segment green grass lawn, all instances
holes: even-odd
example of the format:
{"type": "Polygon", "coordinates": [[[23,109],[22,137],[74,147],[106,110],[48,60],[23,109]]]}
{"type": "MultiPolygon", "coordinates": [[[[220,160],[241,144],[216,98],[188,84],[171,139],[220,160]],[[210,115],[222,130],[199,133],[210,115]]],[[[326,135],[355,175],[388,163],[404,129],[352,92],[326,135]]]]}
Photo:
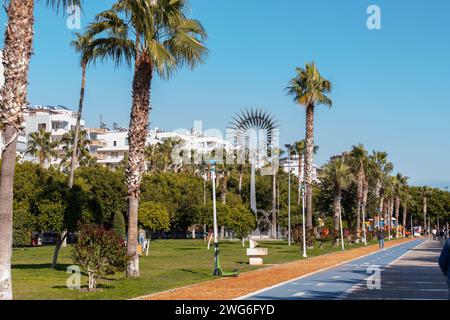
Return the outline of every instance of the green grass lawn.
{"type": "MultiPolygon", "coordinates": [[[[150,253],[148,257],[141,257],[140,262],[141,277],[137,279],[126,279],[122,273],[99,281],[100,290],[93,293],[87,293],[68,289],[65,284],[70,274],[66,273],[67,267],[73,264],[70,255],[71,250],[70,246],[61,249],[58,268],[54,270],[50,269],[53,252],[53,247],[41,247],[21,249],[15,249],[13,253],[13,287],[15,299],[127,299],[213,279],[213,247],[208,251],[203,240],[155,240],[151,242],[150,253]]],[[[220,256],[222,268],[227,272],[237,268],[242,272],[256,269],[257,267],[249,266],[245,248],[237,241],[233,242],[225,241],[220,243],[220,256]]],[[[282,263],[302,259],[297,245],[288,246],[286,241],[271,241],[269,242],[261,242],[260,246],[268,248],[269,254],[264,260],[266,265],[282,263]]],[[[322,249],[317,248],[308,251],[308,256],[315,256],[340,250],[328,244],[322,249]]],[[[363,244],[356,244],[346,247],[349,249],[359,247],[363,244]]],[[[83,274],[82,285],[87,284],[87,277],[83,274]]]]}

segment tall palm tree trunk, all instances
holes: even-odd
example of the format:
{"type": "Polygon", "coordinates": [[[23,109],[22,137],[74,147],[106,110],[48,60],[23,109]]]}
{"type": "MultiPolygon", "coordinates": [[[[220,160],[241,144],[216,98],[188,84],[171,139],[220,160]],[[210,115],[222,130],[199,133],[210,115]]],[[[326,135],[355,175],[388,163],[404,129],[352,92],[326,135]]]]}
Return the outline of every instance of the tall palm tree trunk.
{"type": "Polygon", "coordinates": [[[391,239],[391,232],[392,222],[392,218],[394,214],[394,198],[391,198],[390,201],[389,219],[389,239],[391,239]]]}
{"type": "Polygon", "coordinates": [[[405,236],[405,232],[407,220],[408,207],[405,203],[403,206],[403,229],[402,234],[404,238],[405,236]]]}
{"type": "Polygon", "coordinates": [[[400,237],[399,236],[398,228],[399,224],[399,220],[400,202],[400,198],[397,196],[396,195],[395,202],[395,208],[396,226],[396,238],[400,237]]]}
{"type": "Polygon", "coordinates": [[[74,172],[76,168],[77,160],[77,152],[79,136],[83,106],[85,88],[86,76],[86,70],[87,64],[83,61],[82,68],[82,77],[80,93],[78,111],[76,124],[74,140],[73,142],[70,173],[68,186],[71,189],[73,185],[74,176],[74,172]]]}
{"type": "Polygon", "coordinates": [[[384,196],[384,194],[381,194],[380,199],[379,207],[378,218],[378,226],[382,225],[381,224],[381,216],[383,213],[384,196]]]}
{"type": "Polygon", "coordinates": [[[127,277],[139,277],[139,259],[137,251],[138,225],[138,213],[140,194],[140,189],[142,178],[145,168],[145,156],[144,152],[148,131],[148,124],[150,108],[150,92],[152,77],[152,65],[150,59],[144,55],[137,55],[135,64],[135,68],[132,89],[132,106],[129,131],[129,153],[127,170],[128,206],[128,230],[127,247],[130,258],[127,269],[127,277]]]}
{"type": "Polygon", "coordinates": [[[8,22],[5,34],[5,43],[3,52],[4,84],[0,92],[0,120],[4,124],[3,135],[6,143],[2,163],[0,182],[0,300],[13,299],[12,290],[11,264],[12,250],[13,206],[13,193],[14,173],[16,158],[17,134],[22,121],[22,115],[27,103],[27,93],[29,65],[32,49],[34,19],[33,14],[34,0],[10,0],[7,10],[8,22]]]}
{"type": "MultiPolygon", "coordinates": [[[[12,294],[11,260],[12,254],[12,235],[13,213],[13,182],[16,157],[16,151],[17,137],[6,148],[3,154],[3,159],[1,171],[0,188],[0,300],[12,300],[12,294]]],[[[6,141],[14,137],[16,130],[13,126],[6,126],[3,132],[6,141]]]]}
{"type": "Polygon", "coordinates": [[[366,225],[365,226],[367,216],[366,215],[367,200],[368,196],[369,189],[369,185],[367,180],[365,180],[363,186],[363,194],[361,210],[362,217],[363,231],[364,241],[367,242],[367,238],[366,225]]]}
{"type": "Polygon", "coordinates": [[[242,194],[242,190],[243,174],[243,166],[242,163],[239,167],[239,177],[238,192],[241,197],[242,194]]]}
{"type": "Polygon", "coordinates": [[[423,197],[423,210],[424,226],[424,236],[428,235],[427,234],[427,197],[423,197]]]}
{"type": "Polygon", "coordinates": [[[340,229],[340,225],[341,205],[341,192],[340,188],[335,188],[334,191],[334,198],[333,202],[334,214],[334,244],[337,245],[339,244],[340,235],[339,237],[340,229]]]}
{"type": "Polygon", "coordinates": [[[312,212],[312,172],[313,162],[314,140],[314,105],[310,104],[306,107],[306,133],[305,140],[306,144],[304,170],[305,174],[306,194],[306,227],[311,230],[313,225],[312,212]]]}

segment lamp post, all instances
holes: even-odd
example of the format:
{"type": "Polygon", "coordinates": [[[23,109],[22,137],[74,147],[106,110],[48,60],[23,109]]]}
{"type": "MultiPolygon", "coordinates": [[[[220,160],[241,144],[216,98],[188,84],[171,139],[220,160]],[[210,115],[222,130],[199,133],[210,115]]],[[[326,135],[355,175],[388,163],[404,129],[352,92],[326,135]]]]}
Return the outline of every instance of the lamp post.
{"type": "Polygon", "coordinates": [[[215,180],[216,176],[215,175],[215,162],[216,161],[212,160],[210,161],[211,165],[211,176],[212,184],[213,206],[213,214],[214,248],[214,270],[213,274],[214,276],[218,276],[220,275],[219,268],[219,254],[218,233],[217,216],[216,203],[216,199],[215,180]]]}
{"type": "Polygon", "coordinates": [[[303,257],[306,258],[307,258],[306,245],[306,240],[305,221],[305,188],[303,184],[302,184],[301,188],[302,204],[302,219],[303,245],[303,257]]]}
{"type": "Polygon", "coordinates": [[[290,154],[291,146],[290,144],[286,144],[285,146],[287,150],[288,154],[288,244],[290,247],[291,243],[291,201],[290,197],[291,185],[291,161],[290,154]]]}

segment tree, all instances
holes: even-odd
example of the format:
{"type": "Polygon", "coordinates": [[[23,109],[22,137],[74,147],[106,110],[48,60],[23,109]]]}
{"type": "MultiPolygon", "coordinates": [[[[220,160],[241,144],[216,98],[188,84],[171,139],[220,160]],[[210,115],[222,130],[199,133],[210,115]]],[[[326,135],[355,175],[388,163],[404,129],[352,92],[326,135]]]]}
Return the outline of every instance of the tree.
{"type": "Polygon", "coordinates": [[[351,151],[349,160],[353,171],[357,186],[357,239],[360,239],[361,225],[361,210],[363,206],[363,201],[365,192],[363,191],[367,188],[366,181],[366,171],[368,158],[368,154],[363,145],[359,143],[359,145],[353,147],[351,151]]]}
{"type": "Polygon", "coordinates": [[[89,224],[79,225],[78,240],[73,249],[72,254],[72,258],[75,263],[79,264],[88,275],[88,291],[96,291],[97,279],[109,275],[125,270],[129,258],[124,243],[123,239],[112,230],[106,230],[100,226],[89,224]]]}
{"type": "Polygon", "coordinates": [[[122,212],[118,211],[114,214],[113,228],[115,232],[115,233],[124,239],[125,239],[126,233],[126,228],[124,216],[122,212]]]}
{"type": "MultiPolygon", "coordinates": [[[[402,195],[407,184],[408,177],[403,176],[401,173],[397,173],[394,180],[394,186],[395,202],[395,206],[396,228],[396,238],[400,237],[399,236],[398,226],[399,224],[399,215],[401,200],[402,195]]],[[[405,225],[402,226],[405,227],[405,225]]]]}
{"type": "Polygon", "coordinates": [[[428,232],[428,228],[429,226],[427,222],[427,216],[428,202],[428,198],[431,192],[430,188],[427,186],[421,187],[420,194],[422,198],[422,207],[424,226],[424,235],[426,236],[428,232]]]}
{"type": "Polygon", "coordinates": [[[99,57],[110,58],[118,64],[124,61],[129,65],[134,58],[134,72],[132,88],[132,104],[129,131],[129,149],[127,170],[128,216],[128,253],[131,257],[127,270],[127,277],[139,277],[139,261],[137,252],[138,212],[141,182],[145,168],[144,153],[147,137],[150,107],[150,91],[152,79],[155,72],[162,78],[166,79],[173,75],[180,66],[187,65],[193,68],[203,61],[208,52],[203,43],[206,38],[206,32],[200,22],[196,20],[188,19],[184,13],[186,2],[181,0],[176,1],[170,0],[119,0],[112,8],[97,15],[96,21],[89,26],[89,31],[93,36],[92,47],[96,50],[99,57]]]}
{"type": "Polygon", "coordinates": [[[249,210],[246,206],[241,205],[236,207],[231,208],[228,212],[229,215],[227,220],[228,220],[227,224],[228,228],[234,232],[236,236],[242,239],[242,243],[244,246],[244,240],[251,232],[256,227],[256,223],[254,215],[251,210],[249,210]]]}
{"type": "Polygon", "coordinates": [[[75,33],[76,39],[71,42],[71,46],[75,49],[76,52],[80,54],[80,65],[82,69],[82,76],[78,110],[75,131],[73,137],[72,143],[71,162],[68,184],[71,189],[73,185],[74,174],[78,161],[79,153],[78,155],[79,142],[78,144],[80,131],[85,89],[86,77],[86,69],[88,64],[91,60],[95,59],[95,52],[90,45],[92,41],[92,35],[88,33],[83,34],[75,33]]]}
{"type": "MultiPolygon", "coordinates": [[[[303,140],[298,141],[291,145],[291,151],[292,153],[297,155],[298,157],[298,198],[297,203],[298,207],[300,205],[301,197],[301,187],[303,183],[304,177],[304,173],[302,169],[304,166],[304,159],[306,148],[306,142],[303,138],[303,140]]],[[[319,149],[319,146],[314,146],[313,150],[313,154],[316,155],[319,149]]]]}
{"type": "MultiPolygon", "coordinates": [[[[73,160],[75,161],[75,167],[80,166],[86,166],[93,162],[94,160],[90,154],[89,150],[89,146],[91,143],[91,141],[87,139],[87,130],[81,130],[77,136],[76,130],[72,130],[64,134],[60,142],[61,144],[61,150],[64,154],[61,161],[60,165],[66,167],[70,164],[70,170],[72,170],[71,164],[73,160]],[[76,157],[73,159],[73,152],[76,148],[76,157]],[[74,141],[77,140],[77,147],[74,146],[74,141]]],[[[72,181],[68,184],[70,189],[73,185],[73,181],[73,177],[71,172],[69,172],[69,179],[72,179],[72,181]]]]}
{"type": "Polygon", "coordinates": [[[44,165],[47,160],[50,164],[51,159],[58,156],[58,151],[59,141],[52,141],[51,132],[46,132],[42,127],[39,131],[30,133],[28,141],[28,145],[25,153],[37,158],[40,166],[44,165]]]}
{"type": "Polygon", "coordinates": [[[384,199],[384,190],[386,183],[387,178],[393,169],[393,164],[387,161],[388,154],[386,152],[378,151],[373,151],[370,157],[374,163],[373,172],[373,177],[375,180],[375,193],[379,200],[378,215],[378,224],[381,220],[381,215],[383,211],[384,199]]]}
{"type": "Polygon", "coordinates": [[[156,202],[150,201],[144,201],[140,204],[139,211],[139,223],[145,228],[151,231],[170,231],[170,217],[168,212],[164,205],[156,202]]]}
{"type": "MultiPolygon", "coordinates": [[[[17,140],[22,124],[24,112],[28,104],[27,97],[27,91],[30,59],[32,53],[33,31],[34,18],[33,14],[34,6],[34,0],[9,0],[7,10],[8,22],[4,38],[5,42],[3,52],[4,84],[0,91],[0,122],[3,126],[3,136],[6,142],[2,157],[3,163],[0,182],[0,300],[7,300],[12,299],[11,270],[12,224],[14,169],[15,169],[17,140]]],[[[50,0],[45,2],[59,8],[60,5],[79,4],[79,0],[50,0]]]]}
{"type": "Polygon", "coordinates": [[[407,216],[409,208],[410,208],[414,205],[414,201],[413,198],[409,192],[408,187],[406,187],[403,192],[402,194],[401,203],[403,207],[403,237],[405,237],[405,231],[407,223],[407,216]]]}
{"type": "Polygon", "coordinates": [[[293,96],[294,102],[306,107],[306,135],[305,140],[306,144],[305,157],[305,170],[306,198],[306,224],[308,228],[312,228],[313,224],[312,211],[312,170],[313,162],[314,140],[314,115],[315,105],[322,104],[332,107],[332,101],[326,94],[331,92],[331,82],[322,77],[314,63],[306,64],[305,68],[296,68],[297,76],[290,81],[290,86],[286,87],[289,95],[293,96]]]}
{"type": "Polygon", "coordinates": [[[329,162],[324,168],[322,174],[322,178],[330,180],[332,182],[334,191],[333,201],[334,217],[335,244],[339,244],[339,236],[341,216],[342,212],[341,205],[342,190],[344,190],[349,187],[349,186],[353,180],[353,175],[351,169],[345,162],[344,158],[339,158],[329,162]]]}

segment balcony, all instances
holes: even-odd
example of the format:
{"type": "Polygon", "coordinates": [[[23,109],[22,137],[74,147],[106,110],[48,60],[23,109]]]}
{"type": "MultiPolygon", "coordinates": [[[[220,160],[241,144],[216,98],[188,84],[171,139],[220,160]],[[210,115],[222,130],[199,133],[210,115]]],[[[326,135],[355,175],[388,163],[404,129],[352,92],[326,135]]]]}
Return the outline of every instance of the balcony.
{"type": "Polygon", "coordinates": [[[90,145],[92,146],[101,147],[103,147],[101,148],[106,147],[107,143],[101,140],[90,140],[90,145]]]}

